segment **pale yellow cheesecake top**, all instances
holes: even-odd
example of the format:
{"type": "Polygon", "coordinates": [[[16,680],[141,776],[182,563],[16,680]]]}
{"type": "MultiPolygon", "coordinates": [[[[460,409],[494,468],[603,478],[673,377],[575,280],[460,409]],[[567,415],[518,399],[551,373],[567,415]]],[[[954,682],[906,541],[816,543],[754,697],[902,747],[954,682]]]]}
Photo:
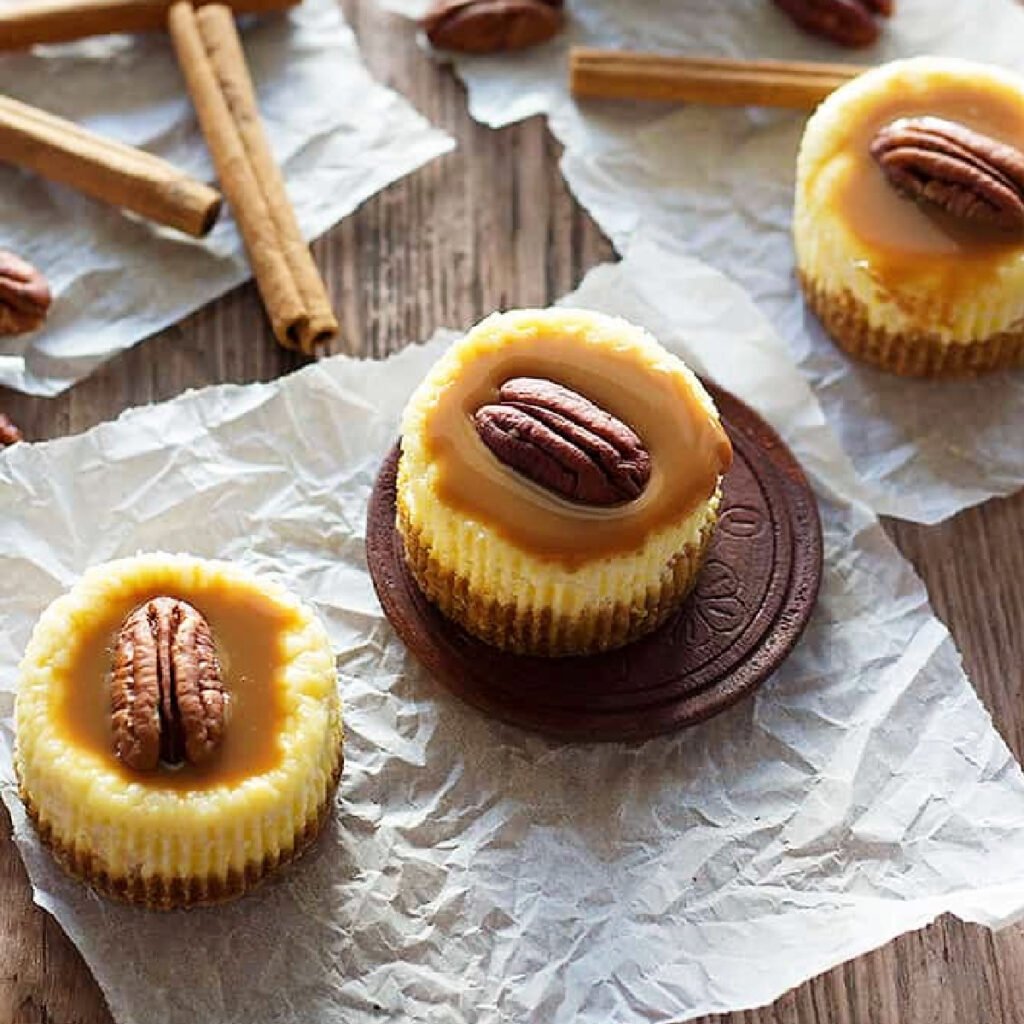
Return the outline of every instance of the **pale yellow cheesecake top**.
{"type": "Polygon", "coordinates": [[[931,205],[906,198],[895,189],[870,153],[872,141],[882,127],[903,118],[934,117],[957,123],[996,140],[1024,150],[1024,78],[992,66],[948,58],[922,57],[890,63],[868,71],[826,98],[807,125],[799,153],[794,228],[799,268],[813,284],[832,294],[847,292],[867,306],[872,326],[932,333],[951,341],[971,341],[1006,329],[1024,317],[1024,236],[953,216],[931,205]]]}
{"type": "Polygon", "coordinates": [[[711,398],[692,372],[641,328],[614,317],[579,309],[518,310],[488,317],[446,352],[413,395],[403,415],[398,499],[401,515],[444,568],[468,578],[494,598],[514,604],[524,589],[553,582],[569,583],[578,595],[614,597],[621,583],[633,588],[653,585],[675,554],[695,543],[716,515],[721,477],[731,460],[731,448],[711,398]],[[481,440],[474,425],[474,412],[496,400],[503,382],[521,377],[551,380],[585,397],[635,431],[650,454],[650,479],[637,498],[603,508],[574,502],[537,485],[503,464],[481,440]]]}
{"type": "Polygon", "coordinates": [[[219,874],[275,855],[275,847],[286,849],[321,804],[340,763],[341,723],[334,662],[326,632],[313,613],[280,586],[229,564],[179,555],[147,554],[88,570],[70,592],[54,601],[38,621],[21,665],[16,708],[16,766],[23,796],[63,847],[90,850],[111,875],[137,871],[172,876],[219,874]],[[111,719],[111,673],[119,628],[132,611],[158,595],[185,600],[204,616],[212,632],[229,702],[222,744],[207,761],[140,772],[115,755],[111,719]]]}

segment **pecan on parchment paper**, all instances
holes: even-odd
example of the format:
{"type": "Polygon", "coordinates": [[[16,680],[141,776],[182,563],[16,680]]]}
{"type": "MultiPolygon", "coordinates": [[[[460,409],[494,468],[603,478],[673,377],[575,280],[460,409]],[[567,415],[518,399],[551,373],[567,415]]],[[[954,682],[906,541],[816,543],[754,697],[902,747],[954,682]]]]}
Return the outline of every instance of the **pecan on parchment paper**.
{"type": "Polygon", "coordinates": [[[894,0],[773,0],[776,6],[790,17],[797,26],[809,33],[850,48],[866,47],[876,42],[880,34],[880,28],[875,16],[890,17],[894,10],[894,0]]]}
{"type": "Polygon", "coordinates": [[[18,428],[4,413],[0,412],[0,449],[15,444],[23,439],[22,433],[18,428]]]}
{"type": "Polygon", "coordinates": [[[990,224],[1009,231],[1024,231],[1024,152],[955,122],[935,117],[898,119],[880,129],[871,145],[871,152],[892,185],[907,197],[932,204],[959,218],[990,224]]]}
{"type": "Polygon", "coordinates": [[[193,606],[176,598],[157,597],[140,606],[124,622],[117,638],[110,689],[113,739],[116,756],[129,767],[142,771],[155,769],[161,761],[171,765],[187,762],[200,765],[216,752],[223,738],[228,700],[210,626],[193,606]]]}
{"type": "Polygon", "coordinates": [[[26,261],[12,253],[0,249],[0,335],[17,335],[30,332],[41,326],[47,315],[51,302],[51,294],[48,284],[42,274],[26,261]]]}
{"type": "Polygon", "coordinates": [[[555,36],[564,26],[563,0],[437,0],[422,21],[422,26],[429,41],[435,48],[477,54],[484,54],[520,50],[545,42],[555,36]]]}
{"type": "Polygon", "coordinates": [[[629,427],[580,394],[544,378],[514,378],[499,388],[499,403],[482,406],[473,417],[479,437],[501,462],[541,486],[569,500],[592,506],[611,506],[639,497],[650,478],[651,459],[642,441],[629,427]]]}

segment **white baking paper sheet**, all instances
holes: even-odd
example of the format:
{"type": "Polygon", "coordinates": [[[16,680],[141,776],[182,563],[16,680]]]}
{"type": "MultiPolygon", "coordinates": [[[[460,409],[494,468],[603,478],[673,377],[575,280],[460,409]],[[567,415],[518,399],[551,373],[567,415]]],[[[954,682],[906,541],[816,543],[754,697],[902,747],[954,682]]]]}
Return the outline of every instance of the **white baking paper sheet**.
{"type": "MultiPolygon", "coordinates": [[[[769,317],[812,384],[830,422],[869,487],[870,499],[877,512],[932,523],[991,496],[1011,493],[1024,485],[1024,373],[1006,373],[966,382],[906,381],[854,364],[833,347],[801,301],[793,273],[790,227],[795,158],[805,116],[783,112],[586,101],[577,106],[567,93],[566,53],[570,43],[671,53],[875,63],[928,52],[984,60],[1024,71],[1024,5],[1012,0],[897,0],[897,13],[877,47],[864,53],[846,51],[800,34],[768,0],[569,0],[569,31],[556,42],[524,54],[456,60],[457,70],[468,86],[470,111],[476,119],[496,127],[535,113],[547,113],[552,130],[566,148],[561,167],[572,190],[623,253],[638,232],[653,233],[725,271],[746,288],[769,317]]],[[[382,0],[385,6],[412,16],[422,13],[423,0],[382,0]]]]}
{"type": "MultiPolygon", "coordinates": [[[[0,163],[0,245],[32,261],[49,278],[56,300],[44,329],[26,338],[0,338],[0,384],[36,394],[54,394],[69,387],[111,356],[188,314],[251,276],[240,238],[227,208],[211,234],[202,242],[150,224],[0,163]]],[[[361,63],[355,39],[333,0],[307,0],[287,16],[245,21],[243,40],[271,145],[284,170],[288,190],[306,237],[317,237],[377,191],[454,146],[450,137],[429,125],[399,96],[375,82],[361,63]]],[[[205,181],[215,176],[167,36],[155,34],[135,37],[109,37],[0,56],[0,92],[79,122],[105,135],[145,148],[205,181]]]]}
{"type": "Polygon", "coordinates": [[[79,436],[0,454],[0,777],[38,903],[55,915],[85,956],[121,1024],[429,1021],[438,1024],[666,1022],[766,1003],[805,979],[948,911],[991,925],[1006,924],[1024,911],[1024,778],[964,675],[952,641],[929,607],[923,587],[858,497],[860,486],[784,347],[740,289],[710,269],[643,243],[621,265],[596,268],[568,301],[640,320],[695,365],[756,406],[782,430],[816,483],[824,525],[826,564],[820,603],[805,637],[781,670],[752,698],[689,732],[632,746],[556,743],[497,723],[455,700],[416,667],[383,619],[364,562],[364,514],[380,460],[394,440],[402,404],[446,343],[442,338],[378,364],[333,358],[269,385],[214,387],[131,413],[79,436]],[[317,607],[336,647],[347,731],[345,768],[333,818],[313,852],[256,893],[228,906],[164,916],[108,903],[64,876],[34,838],[11,781],[11,716],[16,665],[38,613],[90,564],[156,548],[234,559],[283,582],[317,607]]]}

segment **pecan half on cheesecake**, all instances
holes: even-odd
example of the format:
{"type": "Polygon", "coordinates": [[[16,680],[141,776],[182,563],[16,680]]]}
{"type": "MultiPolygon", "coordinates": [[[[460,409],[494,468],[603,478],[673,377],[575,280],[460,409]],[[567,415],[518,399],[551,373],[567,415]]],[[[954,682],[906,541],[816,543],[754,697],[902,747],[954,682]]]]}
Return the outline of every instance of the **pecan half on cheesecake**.
{"type": "Polygon", "coordinates": [[[478,435],[501,463],[571,502],[598,507],[616,505],[639,497],[650,478],[650,457],[640,438],[626,425],[578,393],[545,379],[517,378],[500,385],[497,403],[484,406],[474,414],[478,435]]]}
{"type": "Polygon", "coordinates": [[[871,145],[871,153],[893,186],[907,197],[927,203],[961,221],[989,224],[1019,235],[1024,231],[1024,152],[956,122],[934,117],[900,118],[880,129],[871,145]]]}
{"type": "Polygon", "coordinates": [[[202,765],[218,753],[224,734],[229,700],[211,628],[200,612],[183,600],[159,596],[140,605],[126,620],[117,637],[111,681],[111,723],[115,756],[131,768],[144,771],[157,769],[161,762],[172,767],[184,763],[202,765]]]}
{"type": "Polygon", "coordinates": [[[313,842],[329,810],[342,766],[341,723],[333,657],[327,635],[313,614],[286,591],[228,564],[152,553],[90,569],[69,593],[56,600],[39,619],[22,662],[16,708],[15,766],[21,795],[41,837],[66,869],[100,892],[159,910],[218,902],[242,894],[313,842]]]}
{"type": "Polygon", "coordinates": [[[396,521],[410,570],[423,592],[450,618],[478,638],[508,651],[549,656],[590,653],[621,646],[656,628],[677,608],[693,586],[711,538],[719,504],[721,478],[731,461],[731,448],[710,397],[693,374],[643,330],[623,320],[581,310],[520,310],[487,318],[445,354],[413,395],[403,415],[396,521]]]}
{"type": "Polygon", "coordinates": [[[1024,365],[1024,78],[994,67],[950,58],[921,57],[873,68],[832,94],[808,122],[799,152],[794,217],[794,236],[799,277],[808,303],[834,341],[849,354],[890,372],[919,376],[955,376],[1024,365]]]}

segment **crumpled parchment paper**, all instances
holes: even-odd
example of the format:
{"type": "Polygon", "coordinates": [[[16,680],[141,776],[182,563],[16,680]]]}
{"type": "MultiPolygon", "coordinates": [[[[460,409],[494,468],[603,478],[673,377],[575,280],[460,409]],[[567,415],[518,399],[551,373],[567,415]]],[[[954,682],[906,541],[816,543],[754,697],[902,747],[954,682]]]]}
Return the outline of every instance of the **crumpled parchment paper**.
{"type": "Polygon", "coordinates": [[[711,269],[644,243],[620,265],[598,267],[567,301],[633,317],[783,428],[814,480],[824,521],[826,569],[820,604],[799,648],[756,696],[691,731],[633,746],[556,743],[500,724],[463,705],[416,667],[383,619],[364,565],[364,513],[380,459],[395,438],[401,407],[446,342],[442,338],[378,364],[332,358],[272,384],[212,388],[127,414],[78,437],[12,448],[0,457],[0,777],[38,902],[56,916],[86,957],[121,1024],[427,1021],[443,1024],[663,1022],[766,1003],[802,980],[948,911],[991,925],[1006,924],[1024,911],[1024,779],[961,669],[951,638],[929,609],[924,589],[859,498],[860,486],[802,377],[786,362],[784,346],[739,288],[711,269]],[[153,547],[235,559],[284,582],[320,610],[337,651],[347,732],[346,761],[336,811],[323,839],[301,862],[249,897],[228,906],[164,916],[108,903],[62,875],[33,836],[10,779],[11,714],[17,661],[39,612],[90,564],[153,547]]]}
{"type": "MultiPolygon", "coordinates": [[[[886,26],[881,44],[865,53],[848,52],[801,34],[766,0],[630,0],[569,0],[569,31],[558,41],[521,55],[456,59],[456,68],[468,86],[470,111],[476,119],[496,127],[535,113],[547,113],[552,131],[565,146],[562,168],[570,188],[623,253],[639,232],[652,233],[726,272],[746,288],[769,317],[812,384],[832,426],[870,488],[870,501],[879,513],[932,523],[989,497],[1013,492],[1024,484],[1024,451],[1017,440],[1024,428],[1024,373],[1003,373],[968,382],[905,381],[855,364],[833,347],[812,315],[805,311],[793,273],[790,227],[795,158],[806,116],[787,112],[586,101],[578,105],[568,96],[566,54],[570,43],[673,53],[712,53],[730,56],[876,63],[927,52],[983,60],[1024,71],[1024,5],[1012,0],[898,0],[896,17],[886,26]]],[[[385,6],[412,16],[422,13],[423,0],[380,0],[385,6]]]]}
{"type": "MultiPolygon", "coordinates": [[[[44,330],[27,338],[0,338],[0,384],[33,393],[51,395],[66,389],[111,356],[177,320],[252,276],[228,206],[211,234],[201,242],[117,211],[25,172],[0,164],[0,245],[32,261],[49,278],[56,300],[44,330]]],[[[361,62],[355,39],[333,0],[307,0],[287,16],[244,20],[243,41],[271,144],[280,162],[304,235],[317,237],[377,191],[454,146],[451,137],[428,124],[399,96],[374,81],[361,62]]],[[[98,38],[16,54],[0,54],[0,92],[59,114],[103,134],[150,150],[203,181],[213,181],[214,173],[167,36],[154,34],[98,38]]]]}

